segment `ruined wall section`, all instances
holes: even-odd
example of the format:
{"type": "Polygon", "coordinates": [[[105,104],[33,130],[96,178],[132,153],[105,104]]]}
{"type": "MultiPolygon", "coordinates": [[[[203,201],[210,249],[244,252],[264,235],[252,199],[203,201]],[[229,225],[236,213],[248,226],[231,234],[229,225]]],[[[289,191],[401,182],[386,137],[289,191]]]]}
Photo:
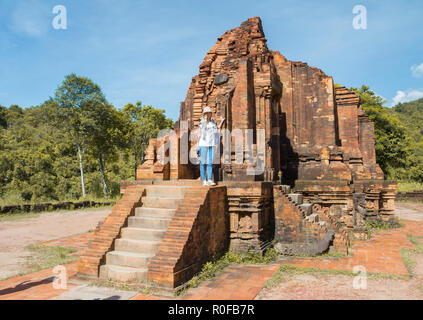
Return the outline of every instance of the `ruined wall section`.
{"type": "Polygon", "coordinates": [[[280,104],[283,112],[286,113],[287,131],[287,136],[292,142],[294,147],[302,154],[320,154],[320,150],[322,146],[336,146],[336,133],[335,106],[333,88],[333,79],[325,74],[319,69],[308,66],[306,63],[300,62],[289,61],[278,52],[274,50],[274,62],[276,66],[278,74],[283,85],[283,91],[280,104]]]}
{"type": "Polygon", "coordinates": [[[362,109],[360,97],[352,91],[344,87],[335,87],[337,109],[338,113],[339,132],[342,148],[344,161],[348,164],[353,174],[353,180],[383,179],[383,173],[376,161],[376,155],[374,145],[374,123],[370,121],[368,117],[362,109]]]}
{"type": "Polygon", "coordinates": [[[286,182],[292,182],[298,180],[351,180],[351,171],[343,162],[343,157],[339,132],[333,79],[319,69],[309,66],[305,63],[289,61],[278,52],[274,51],[274,63],[283,88],[280,103],[283,121],[282,131],[287,137],[281,139],[281,163],[286,182]]]}

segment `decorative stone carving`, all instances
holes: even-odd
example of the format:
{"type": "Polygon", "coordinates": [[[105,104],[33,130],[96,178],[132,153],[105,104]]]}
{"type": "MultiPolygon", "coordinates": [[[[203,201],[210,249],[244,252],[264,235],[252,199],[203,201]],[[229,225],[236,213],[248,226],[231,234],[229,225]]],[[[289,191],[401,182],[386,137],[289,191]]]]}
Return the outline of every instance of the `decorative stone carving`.
{"type": "Polygon", "coordinates": [[[252,225],[251,218],[249,215],[245,215],[241,217],[240,216],[239,225],[239,232],[250,232],[252,228],[252,225]]]}
{"type": "Polygon", "coordinates": [[[229,77],[227,74],[217,74],[214,79],[213,83],[216,85],[220,85],[226,83],[228,81],[229,77]]]}

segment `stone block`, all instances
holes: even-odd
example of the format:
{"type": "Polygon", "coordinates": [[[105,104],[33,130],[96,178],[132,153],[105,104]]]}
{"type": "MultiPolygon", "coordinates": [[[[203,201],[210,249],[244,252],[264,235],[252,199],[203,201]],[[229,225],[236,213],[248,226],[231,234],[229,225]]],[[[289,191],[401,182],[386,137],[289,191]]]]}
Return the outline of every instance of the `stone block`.
{"type": "Polygon", "coordinates": [[[319,215],[315,213],[312,214],[307,217],[307,220],[313,223],[315,223],[319,222],[319,215]]]}
{"type": "Polygon", "coordinates": [[[304,203],[298,206],[305,212],[306,216],[308,216],[312,214],[312,207],[313,205],[308,203],[304,203]]]}
{"type": "Polygon", "coordinates": [[[299,205],[303,204],[303,196],[302,194],[294,193],[290,193],[289,195],[288,193],[288,197],[296,204],[299,205]]]}

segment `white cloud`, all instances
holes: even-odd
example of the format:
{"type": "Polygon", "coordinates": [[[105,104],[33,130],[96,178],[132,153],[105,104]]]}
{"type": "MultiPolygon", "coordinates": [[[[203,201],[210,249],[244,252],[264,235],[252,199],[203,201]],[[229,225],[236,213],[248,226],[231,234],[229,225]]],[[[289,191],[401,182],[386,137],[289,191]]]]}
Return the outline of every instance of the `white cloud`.
{"type": "Polygon", "coordinates": [[[392,100],[392,106],[394,106],[398,104],[399,103],[403,103],[416,100],[422,98],[423,96],[423,89],[411,89],[404,91],[398,90],[396,95],[392,100]]]}
{"type": "Polygon", "coordinates": [[[423,63],[419,64],[421,65],[414,65],[411,67],[412,75],[417,78],[421,77],[422,75],[423,77],[423,63]]]}
{"type": "Polygon", "coordinates": [[[47,33],[50,24],[52,20],[51,10],[53,9],[46,5],[48,4],[42,2],[38,0],[27,0],[19,3],[12,14],[11,19],[10,29],[14,32],[18,33],[22,33],[32,37],[38,37],[42,36],[47,33]]]}

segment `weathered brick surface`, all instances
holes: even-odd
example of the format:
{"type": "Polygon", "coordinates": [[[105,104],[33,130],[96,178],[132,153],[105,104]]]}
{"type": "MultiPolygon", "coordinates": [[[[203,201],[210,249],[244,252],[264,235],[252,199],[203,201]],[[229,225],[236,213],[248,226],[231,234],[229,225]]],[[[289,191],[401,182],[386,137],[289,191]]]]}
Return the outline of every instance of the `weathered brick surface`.
{"type": "MultiPolygon", "coordinates": [[[[185,100],[181,103],[180,116],[176,124],[177,142],[174,147],[178,151],[183,138],[178,125],[188,122],[188,132],[197,128],[205,107],[211,108],[214,119],[226,118],[223,128],[234,134],[236,129],[241,132],[241,141],[246,146],[245,132],[248,128],[254,131],[252,145],[247,144],[242,162],[235,163],[235,135],[227,137],[232,153],[225,160],[221,152],[218,178],[223,181],[249,182],[262,181],[290,185],[298,193],[303,194],[306,202],[320,207],[315,213],[359,238],[365,238],[365,221],[367,216],[376,216],[386,221],[393,218],[396,184],[385,180],[381,169],[377,163],[374,145],[374,125],[362,109],[359,95],[344,87],[335,87],[333,78],[319,69],[300,61],[290,61],[277,51],[269,50],[260,18],[253,17],[219,37],[200,65],[198,74],[193,77],[188,89],[185,100]],[[258,175],[247,174],[247,170],[256,166],[260,161],[264,170],[258,175]],[[260,149],[260,132],[264,132],[264,153],[260,149]],[[360,203],[354,202],[355,194],[365,194],[360,203]],[[319,210],[326,210],[324,215],[319,210]]],[[[270,221],[276,215],[268,214],[274,208],[265,195],[244,197],[242,192],[228,197],[231,217],[231,247],[246,251],[249,247],[264,248],[269,233],[262,230],[271,225],[270,221]],[[243,197],[249,201],[237,201],[243,197]],[[245,206],[250,206],[250,213],[245,206]]],[[[146,162],[139,167],[139,179],[149,180],[160,179],[196,179],[199,175],[198,166],[181,167],[179,162],[167,167],[159,164],[160,141],[152,139],[146,153],[146,162]]],[[[300,230],[287,232],[292,237],[306,238],[314,232],[304,227],[310,220],[299,223],[292,215],[287,231],[295,225],[300,230]]],[[[347,242],[342,232],[337,232],[334,241],[336,247],[344,247],[347,242]]],[[[191,140],[190,147],[197,142],[191,140]]]]}
{"type": "Polygon", "coordinates": [[[230,250],[240,252],[253,251],[261,253],[270,245],[274,235],[274,223],[272,205],[272,184],[268,182],[226,182],[223,184],[227,187],[228,199],[228,209],[230,217],[230,250]]]}
{"type": "Polygon", "coordinates": [[[178,207],[160,244],[155,256],[150,262],[148,268],[148,279],[162,286],[174,288],[189,280],[192,276],[200,270],[203,264],[215,258],[219,258],[227,249],[229,244],[229,224],[226,205],[226,187],[222,186],[214,187],[192,187],[186,191],[184,198],[178,207]]]}
{"type": "Polygon", "coordinates": [[[105,218],[102,225],[94,231],[94,234],[91,242],[88,248],[82,255],[78,263],[78,275],[85,276],[97,277],[98,275],[100,265],[104,263],[106,253],[112,250],[113,248],[114,241],[118,236],[122,227],[124,227],[127,222],[127,218],[134,213],[135,208],[141,205],[141,200],[145,190],[145,186],[139,186],[135,185],[126,187],[125,192],[120,201],[114,206],[110,215],[105,218]]]}
{"type": "Polygon", "coordinates": [[[168,141],[151,138],[149,141],[149,144],[145,152],[145,160],[143,164],[137,169],[137,180],[152,180],[156,179],[167,180],[169,179],[170,171],[170,166],[169,162],[166,163],[163,159],[169,156],[169,150],[164,148],[164,144],[168,141]]]}
{"type": "MultiPolygon", "coordinates": [[[[222,116],[226,119],[225,126],[229,131],[250,129],[255,130],[264,129],[265,137],[265,154],[258,154],[257,133],[250,151],[254,159],[259,155],[264,165],[264,173],[256,176],[246,174],[247,168],[256,164],[240,163],[224,163],[225,159],[221,158],[220,178],[226,181],[272,181],[292,185],[307,181],[306,188],[297,191],[304,192],[311,191],[317,182],[346,181],[348,185],[374,180],[383,180],[383,173],[376,162],[374,143],[374,126],[362,109],[359,96],[345,87],[334,87],[334,80],[321,70],[298,61],[290,61],[277,51],[269,51],[260,18],[254,17],[242,23],[240,27],[229,30],[220,37],[209,51],[200,66],[198,75],[192,78],[185,100],[181,105],[180,117],[176,127],[182,121],[187,121],[189,130],[196,128],[202,116],[202,109],[210,106],[216,119],[222,116]]],[[[151,152],[157,149],[157,141],[151,141],[142,174],[150,179],[158,175],[153,169],[155,155],[151,152]]],[[[377,214],[392,214],[391,201],[384,201],[381,193],[393,193],[395,189],[384,191],[378,189],[381,207],[377,209],[377,214]]],[[[161,175],[182,178],[189,174],[198,175],[199,172],[179,171],[161,175]]],[[[231,137],[232,152],[235,146],[235,138],[231,137]]],[[[333,191],[328,189],[322,192],[329,193],[333,191]]],[[[366,189],[373,189],[371,183],[366,189]]],[[[321,191],[316,196],[323,196],[321,191]]]]}
{"type": "Polygon", "coordinates": [[[333,230],[335,233],[332,250],[348,254],[349,239],[347,232],[341,227],[337,223],[329,214],[328,211],[319,207],[318,210],[314,209],[311,215],[307,216],[303,210],[288,197],[279,186],[274,186],[273,191],[275,219],[275,239],[283,243],[314,243],[324,238],[329,230],[333,230]]]}

